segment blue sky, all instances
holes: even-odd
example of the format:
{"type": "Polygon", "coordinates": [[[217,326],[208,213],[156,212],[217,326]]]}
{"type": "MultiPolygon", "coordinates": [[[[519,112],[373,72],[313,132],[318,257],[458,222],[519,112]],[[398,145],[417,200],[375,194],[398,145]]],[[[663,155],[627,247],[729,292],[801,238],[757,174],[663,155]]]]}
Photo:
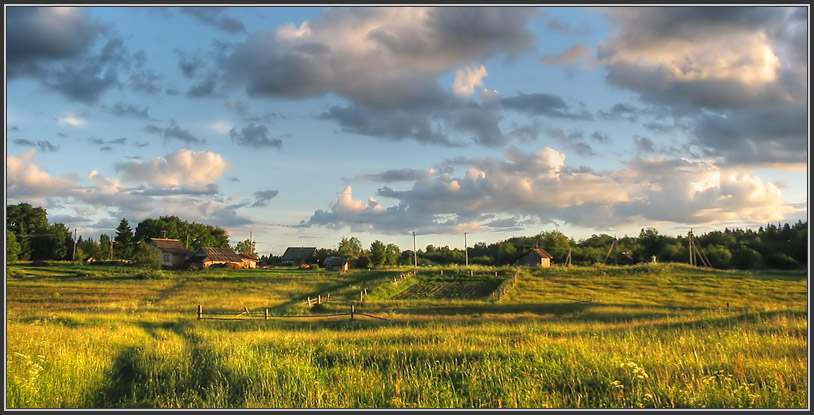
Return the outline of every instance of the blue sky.
{"type": "Polygon", "coordinates": [[[808,7],[386,7],[6,7],[6,203],[27,202],[47,209],[50,222],[60,222],[87,238],[112,233],[123,217],[135,228],[141,219],[170,215],[226,228],[233,244],[253,236],[260,254],[281,255],[288,246],[336,247],[342,237],[356,236],[367,248],[375,239],[412,250],[414,231],[419,249],[429,244],[463,248],[465,231],[469,245],[557,229],[578,240],[594,234],[635,235],[649,225],[668,235],[807,220],[808,112],[808,7]]]}

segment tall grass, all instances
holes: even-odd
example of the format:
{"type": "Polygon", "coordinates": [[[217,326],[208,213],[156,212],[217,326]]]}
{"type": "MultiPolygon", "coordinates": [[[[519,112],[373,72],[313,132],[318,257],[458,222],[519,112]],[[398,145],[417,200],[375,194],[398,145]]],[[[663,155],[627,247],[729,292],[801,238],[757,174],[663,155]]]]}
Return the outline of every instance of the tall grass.
{"type": "Polygon", "coordinates": [[[399,270],[341,273],[316,272],[295,274],[264,271],[253,274],[179,274],[156,280],[28,275],[8,278],[7,365],[8,408],[650,408],[805,408],[808,401],[806,275],[784,276],[703,271],[693,268],[651,267],[641,269],[616,267],[521,270],[517,284],[498,303],[486,300],[388,301],[407,281],[392,282],[399,270]],[[238,311],[243,305],[273,308],[279,316],[307,314],[299,298],[331,290],[337,309],[353,302],[362,310],[376,310],[391,320],[273,318],[238,321],[195,320],[194,308],[200,302],[238,311]],[[360,303],[356,297],[364,287],[375,293],[360,303]]]}

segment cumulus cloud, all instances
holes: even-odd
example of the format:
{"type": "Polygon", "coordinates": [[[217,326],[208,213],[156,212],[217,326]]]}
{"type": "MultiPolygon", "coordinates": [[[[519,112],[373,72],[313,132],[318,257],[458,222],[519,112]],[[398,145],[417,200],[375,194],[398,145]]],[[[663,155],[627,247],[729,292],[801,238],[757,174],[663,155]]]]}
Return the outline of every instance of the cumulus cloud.
{"type": "Polygon", "coordinates": [[[33,149],[21,153],[17,156],[10,155],[6,157],[6,193],[8,198],[30,197],[40,199],[51,195],[62,196],[69,195],[77,186],[70,177],[54,178],[33,161],[37,151],[33,149]]]}
{"type": "Polygon", "coordinates": [[[182,188],[191,190],[200,189],[204,186],[216,182],[231,165],[217,153],[209,151],[178,150],[163,157],[159,157],[147,162],[136,160],[117,163],[115,167],[117,172],[121,173],[124,182],[139,183],[156,188],[182,188]]]}
{"type": "Polygon", "coordinates": [[[424,233],[456,233],[462,228],[512,229],[519,223],[552,222],[571,223],[603,230],[618,226],[634,224],[642,220],[694,224],[718,223],[731,220],[763,221],[778,220],[797,209],[787,204],[775,185],[741,170],[720,167],[710,161],[692,161],[684,159],[638,159],[628,162],[624,169],[598,174],[584,168],[569,168],[564,154],[549,147],[535,154],[510,147],[501,158],[467,159],[463,158],[447,161],[451,169],[408,170],[366,175],[365,178],[410,178],[413,184],[408,190],[398,190],[385,186],[377,190],[376,196],[398,202],[388,208],[372,197],[366,201],[354,199],[351,186],[346,187],[330,210],[317,210],[306,223],[312,226],[349,227],[354,230],[396,233],[419,229],[424,233]],[[455,174],[455,166],[463,168],[459,174],[455,174]]]}
{"type": "Polygon", "coordinates": [[[282,140],[278,138],[271,138],[269,135],[269,130],[267,126],[262,124],[258,125],[252,123],[238,132],[237,130],[233,128],[229,132],[231,139],[238,144],[257,148],[270,147],[281,148],[282,144],[282,140]]]}
{"type": "Polygon", "coordinates": [[[452,88],[454,94],[458,96],[469,96],[475,93],[475,87],[478,86],[483,87],[483,78],[488,75],[488,72],[484,66],[476,67],[470,65],[463,69],[456,70],[452,88]]]}
{"type": "Polygon", "coordinates": [[[798,58],[807,52],[804,19],[800,19],[799,7],[725,7],[617,7],[606,9],[607,14],[619,27],[611,38],[598,44],[597,61],[607,69],[607,81],[638,93],[642,101],[668,109],[676,117],[684,119],[696,137],[691,144],[701,147],[707,156],[714,156],[722,163],[758,165],[775,164],[786,155],[793,164],[805,160],[805,153],[799,153],[808,139],[801,113],[807,113],[807,62],[798,58]]]}

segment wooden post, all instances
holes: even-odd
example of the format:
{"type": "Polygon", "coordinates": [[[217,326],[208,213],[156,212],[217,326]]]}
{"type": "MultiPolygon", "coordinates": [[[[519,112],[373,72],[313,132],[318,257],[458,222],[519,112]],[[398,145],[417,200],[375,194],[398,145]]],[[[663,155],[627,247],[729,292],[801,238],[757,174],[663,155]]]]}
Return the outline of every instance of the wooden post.
{"type": "Polygon", "coordinates": [[[364,294],[367,295],[368,295],[368,291],[367,288],[364,288],[364,294]]]}
{"type": "Polygon", "coordinates": [[[201,320],[203,316],[202,305],[199,304],[197,307],[197,319],[200,320],[201,320]]]}
{"type": "Polygon", "coordinates": [[[250,312],[247,307],[244,306],[243,309],[244,307],[244,312],[248,315],[250,315],[250,312]]]}
{"type": "Polygon", "coordinates": [[[330,300],[330,293],[327,294],[326,302],[330,300]]]}
{"type": "Polygon", "coordinates": [[[360,301],[363,301],[363,296],[364,292],[362,291],[360,291],[360,301]]]}
{"type": "Polygon", "coordinates": [[[353,305],[351,305],[351,309],[350,318],[352,320],[354,320],[355,306],[353,305]]]}
{"type": "Polygon", "coordinates": [[[317,304],[321,304],[321,295],[318,295],[317,304]]]}
{"type": "Polygon", "coordinates": [[[267,320],[269,319],[269,310],[267,309],[265,309],[264,315],[264,319],[267,320]]]}
{"type": "Polygon", "coordinates": [[[310,297],[311,296],[307,297],[307,301],[308,307],[311,307],[311,301],[310,297]]]}

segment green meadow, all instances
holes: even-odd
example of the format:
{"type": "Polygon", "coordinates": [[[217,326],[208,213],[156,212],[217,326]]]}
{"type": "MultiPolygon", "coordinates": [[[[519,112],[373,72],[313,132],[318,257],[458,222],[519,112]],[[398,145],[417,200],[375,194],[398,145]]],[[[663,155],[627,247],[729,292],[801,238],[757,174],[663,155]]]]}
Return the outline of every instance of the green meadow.
{"type": "Polygon", "coordinates": [[[465,267],[365,270],[340,273],[321,270],[268,269],[264,270],[142,271],[137,268],[60,264],[42,267],[11,263],[6,270],[6,400],[8,408],[804,408],[808,407],[807,272],[735,272],[668,264],[584,267],[518,268],[465,267]]]}

